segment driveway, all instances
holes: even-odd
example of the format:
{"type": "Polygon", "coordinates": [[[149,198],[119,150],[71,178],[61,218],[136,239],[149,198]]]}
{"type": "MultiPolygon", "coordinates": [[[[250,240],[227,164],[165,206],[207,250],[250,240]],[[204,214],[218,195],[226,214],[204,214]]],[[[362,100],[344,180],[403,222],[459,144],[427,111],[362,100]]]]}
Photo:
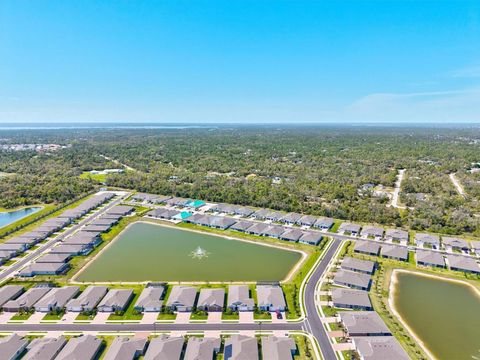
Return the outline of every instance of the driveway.
{"type": "Polygon", "coordinates": [[[239,322],[242,323],[253,323],[254,321],[254,313],[251,311],[248,311],[244,312],[239,312],[239,322]]]}
{"type": "Polygon", "coordinates": [[[107,312],[99,312],[94,318],[91,323],[94,324],[105,324],[111,313],[107,312]]]}

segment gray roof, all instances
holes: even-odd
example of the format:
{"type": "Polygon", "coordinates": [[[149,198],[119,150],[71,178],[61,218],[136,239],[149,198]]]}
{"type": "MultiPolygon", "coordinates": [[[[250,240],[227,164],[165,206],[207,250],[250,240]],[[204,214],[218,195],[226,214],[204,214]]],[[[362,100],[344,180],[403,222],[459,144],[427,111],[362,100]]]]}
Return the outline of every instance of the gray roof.
{"type": "Polygon", "coordinates": [[[184,358],[184,360],[209,360],[213,359],[215,352],[219,351],[221,343],[220,338],[207,338],[191,337],[188,342],[184,358]]]}
{"type": "Polygon", "coordinates": [[[363,235],[380,237],[383,236],[384,229],[379,227],[371,226],[364,226],[362,229],[361,234],[363,235]]]}
{"type": "Polygon", "coordinates": [[[284,295],[281,287],[276,285],[257,285],[256,290],[257,288],[257,300],[258,306],[267,306],[272,305],[275,307],[285,307],[286,305],[284,295]]]}
{"type": "Polygon", "coordinates": [[[38,240],[34,238],[29,238],[15,237],[5,241],[4,244],[21,244],[25,245],[29,247],[35,245],[38,241],[38,240]]]}
{"type": "Polygon", "coordinates": [[[301,217],[302,219],[302,214],[294,213],[289,213],[285,215],[279,220],[283,222],[296,223],[301,217]]]}
{"type": "Polygon", "coordinates": [[[197,289],[189,286],[174,285],[168,299],[167,304],[168,306],[173,305],[177,305],[186,306],[190,307],[194,305],[195,300],[197,291],[197,289]]]}
{"type": "Polygon", "coordinates": [[[459,238],[451,237],[443,237],[442,240],[443,244],[451,247],[464,249],[468,249],[469,247],[469,245],[467,241],[463,239],[459,238]]]}
{"type": "Polygon", "coordinates": [[[157,287],[148,287],[143,290],[138,299],[135,305],[136,308],[154,308],[161,307],[163,303],[162,299],[165,289],[162,285],[157,287]]]}
{"type": "Polygon", "coordinates": [[[253,225],[254,225],[254,222],[247,220],[242,220],[237,222],[230,227],[230,229],[240,231],[244,231],[253,225]]]}
{"type": "Polygon", "coordinates": [[[57,308],[63,308],[71,298],[72,299],[79,291],[79,286],[66,286],[68,287],[55,288],[51,289],[48,293],[35,304],[35,309],[40,308],[49,307],[53,306],[57,308]]]}
{"type": "Polygon", "coordinates": [[[470,244],[473,250],[480,250],[480,241],[471,241],[470,244]]]}
{"type": "Polygon", "coordinates": [[[261,338],[262,351],[263,359],[288,360],[292,360],[292,353],[296,351],[296,345],[294,339],[287,337],[265,336],[261,338]]]}
{"type": "Polygon", "coordinates": [[[19,353],[21,353],[28,343],[28,341],[21,337],[15,334],[6,337],[0,338],[0,352],[2,359],[16,359],[19,357],[15,356],[19,353]]]}
{"type": "Polygon", "coordinates": [[[360,225],[352,223],[345,222],[340,224],[338,231],[339,232],[347,231],[348,232],[359,232],[361,227],[360,225]]]}
{"type": "Polygon", "coordinates": [[[298,219],[297,223],[299,224],[311,226],[317,221],[317,218],[313,216],[309,215],[303,215],[302,217],[298,219]]]}
{"type": "Polygon", "coordinates": [[[443,256],[441,253],[432,251],[416,249],[416,261],[418,262],[422,262],[435,265],[444,267],[445,265],[445,261],[443,256]]]}
{"type": "Polygon", "coordinates": [[[340,304],[349,306],[353,307],[372,307],[367,291],[341,288],[332,288],[331,292],[332,294],[332,300],[334,304],[340,304]]]}
{"type": "Polygon", "coordinates": [[[303,233],[304,232],[298,229],[287,229],[283,234],[282,232],[281,238],[286,240],[293,241],[297,241],[302,237],[303,233]]]}
{"type": "Polygon", "coordinates": [[[7,285],[0,288],[0,307],[10,300],[11,300],[21,295],[24,289],[23,286],[17,285],[7,285]]]}
{"type": "Polygon", "coordinates": [[[261,209],[257,211],[253,214],[256,218],[258,218],[263,219],[267,217],[270,213],[271,211],[267,209],[261,209]]]}
{"type": "Polygon", "coordinates": [[[254,307],[254,299],[250,298],[249,291],[249,287],[246,285],[230,285],[228,289],[227,306],[238,305],[245,305],[250,307],[254,307]]]}
{"type": "Polygon", "coordinates": [[[133,210],[135,209],[131,206],[116,205],[107,211],[110,214],[126,215],[127,214],[133,210]]]}
{"type": "Polygon", "coordinates": [[[403,240],[408,240],[409,235],[408,232],[400,229],[387,229],[386,232],[386,237],[390,237],[394,239],[403,240]]]}
{"type": "Polygon", "coordinates": [[[261,223],[256,223],[254,224],[245,231],[250,232],[257,234],[259,234],[263,233],[263,231],[269,227],[269,224],[261,223]]]}
{"type": "Polygon", "coordinates": [[[100,301],[106,294],[109,289],[105,286],[89,286],[76,298],[70,300],[67,304],[67,310],[77,308],[88,309],[92,309],[96,307],[100,301]]]}
{"type": "Polygon", "coordinates": [[[224,360],[242,360],[246,359],[250,360],[254,360],[259,358],[257,338],[241,335],[233,335],[225,340],[224,353],[224,360]]]}
{"type": "Polygon", "coordinates": [[[134,360],[139,356],[144,354],[147,342],[147,338],[136,338],[120,337],[116,337],[110,346],[104,358],[106,360],[134,360]]]}
{"type": "Polygon", "coordinates": [[[15,244],[3,243],[1,244],[0,245],[0,251],[15,251],[19,252],[23,251],[24,247],[24,244],[15,244]]]}
{"type": "Polygon", "coordinates": [[[20,271],[19,274],[21,276],[28,276],[31,274],[35,275],[36,274],[47,273],[52,274],[61,272],[68,267],[66,263],[62,263],[58,262],[54,263],[45,263],[42,262],[38,263],[32,263],[20,271]]]}
{"type": "Polygon", "coordinates": [[[316,243],[320,242],[322,238],[322,234],[319,233],[314,231],[305,231],[299,240],[301,242],[316,243]]]}
{"type": "Polygon", "coordinates": [[[12,251],[0,250],[0,258],[4,259],[5,260],[11,259],[12,257],[16,256],[17,252],[16,251],[12,251]]]}
{"type": "Polygon", "coordinates": [[[354,251],[357,252],[364,252],[374,254],[378,254],[379,250],[380,250],[380,246],[378,243],[371,241],[363,241],[357,240],[355,244],[354,251]]]}
{"type": "Polygon", "coordinates": [[[133,294],[133,289],[111,289],[107,294],[100,302],[97,307],[105,306],[108,307],[117,307],[121,308],[125,307],[133,294]]]}
{"type": "Polygon", "coordinates": [[[408,260],[408,248],[406,247],[393,245],[385,244],[382,247],[381,251],[381,255],[386,257],[397,258],[404,260],[408,260]]]}
{"type": "Polygon", "coordinates": [[[344,270],[340,270],[336,272],[334,278],[334,282],[338,283],[343,285],[360,287],[364,288],[368,288],[370,283],[371,279],[370,275],[351,271],[344,270]]]}
{"type": "Polygon", "coordinates": [[[99,234],[99,232],[97,233],[89,231],[80,231],[62,241],[67,244],[89,244],[93,242],[98,238],[99,234]]]}
{"type": "MultiPolygon", "coordinates": [[[[93,232],[95,233],[106,232],[112,227],[109,225],[99,225],[89,224],[91,225],[86,225],[83,229],[84,232],[93,232]]],[[[69,240],[68,238],[67,240],[69,240]]],[[[65,242],[67,242],[66,240],[65,242]]]]}
{"type": "Polygon", "coordinates": [[[51,248],[53,249],[49,252],[52,254],[75,254],[80,253],[86,250],[89,247],[82,245],[72,245],[62,244],[51,248]]]}
{"type": "Polygon", "coordinates": [[[369,337],[354,337],[353,340],[357,351],[364,360],[408,360],[410,359],[397,340],[392,336],[371,336],[369,337]]]}
{"type": "Polygon", "coordinates": [[[455,268],[461,270],[475,272],[480,273],[480,267],[477,262],[474,258],[464,256],[448,254],[447,258],[449,265],[450,268],[455,268]]]}
{"type": "Polygon", "coordinates": [[[284,213],[278,212],[276,211],[272,211],[274,212],[270,212],[266,217],[266,218],[271,220],[273,221],[277,221],[281,219],[284,215],[284,213]]]}
{"type": "Polygon", "coordinates": [[[389,334],[390,331],[378,314],[374,311],[350,311],[346,312],[339,312],[341,320],[349,334],[355,334],[356,336],[360,336],[372,334],[389,334]]]}
{"type": "Polygon", "coordinates": [[[15,300],[11,300],[4,304],[3,307],[5,310],[9,310],[18,311],[21,309],[28,309],[33,307],[35,303],[47,294],[51,289],[46,287],[35,287],[29,289],[19,297],[15,300]]]}
{"type": "Polygon", "coordinates": [[[181,337],[171,337],[162,336],[151,339],[149,346],[143,360],[180,360],[182,350],[184,343],[184,339],[181,337]]]}
{"type": "Polygon", "coordinates": [[[425,233],[416,233],[415,236],[415,241],[420,241],[424,243],[432,244],[436,244],[439,245],[440,243],[440,239],[438,235],[425,233]]]}
{"type": "Polygon", "coordinates": [[[285,228],[279,225],[271,225],[264,229],[261,234],[265,236],[272,236],[274,237],[279,236],[283,233],[285,232],[285,228]]]}
{"type": "Polygon", "coordinates": [[[342,268],[353,270],[356,271],[373,273],[375,266],[375,262],[366,260],[363,260],[351,257],[345,257],[342,262],[342,268]]]}
{"type": "Polygon", "coordinates": [[[243,206],[235,209],[235,214],[243,216],[249,216],[253,214],[254,212],[254,210],[253,209],[248,207],[243,206]]]}
{"type": "Polygon", "coordinates": [[[60,351],[66,345],[67,341],[64,336],[61,336],[57,338],[46,337],[34,339],[27,347],[28,351],[26,355],[23,358],[23,360],[53,360],[60,351]]]}
{"type": "Polygon", "coordinates": [[[45,253],[47,254],[43,255],[35,260],[36,263],[63,263],[68,261],[68,259],[72,256],[69,254],[59,254],[45,253]]]}
{"type": "Polygon", "coordinates": [[[71,339],[61,351],[58,356],[55,360],[93,360],[100,349],[102,344],[102,340],[91,335],[82,335],[82,336],[71,339]]]}
{"type": "Polygon", "coordinates": [[[227,228],[232,225],[237,221],[233,219],[228,217],[223,216],[205,215],[205,220],[206,218],[207,224],[205,225],[209,226],[227,228]]]}
{"type": "Polygon", "coordinates": [[[223,307],[224,303],[225,291],[223,288],[203,288],[200,292],[199,298],[197,303],[197,307],[205,306],[209,307],[210,306],[214,306],[223,307]]]}
{"type": "Polygon", "coordinates": [[[318,218],[314,225],[316,227],[322,227],[329,228],[333,226],[334,220],[331,218],[321,217],[319,218],[318,218]]]}

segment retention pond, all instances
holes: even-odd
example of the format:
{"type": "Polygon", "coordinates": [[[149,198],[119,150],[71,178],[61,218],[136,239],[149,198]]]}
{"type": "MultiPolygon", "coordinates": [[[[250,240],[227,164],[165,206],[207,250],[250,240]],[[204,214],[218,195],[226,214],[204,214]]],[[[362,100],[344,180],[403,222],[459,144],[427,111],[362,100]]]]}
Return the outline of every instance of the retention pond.
{"type": "Polygon", "coordinates": [[[284,279],[302,256],[301,252],[287,250],[274,247],[179,229],[153,224],[138,222],[129,226],[106,248],[77,276],[76,280],[86,282],[123,282],[168,281],[199,282],[214,281],[218,282],[241,281],[278,281],[284,279]]]}
{"type": "Polygon", "coordinates": [[[27,207],[29,208],[24,208],[17,210],[5,212],[0,212],[0,228],[6,226],[15,222],[25,217],[41,210],[41,207],[27,207]]]}
{"type": "Polygon", "coordinates": [[[392,294],[393,306],[398,314],[433,356],[438,359],[480,359],[480,297],[477,290],[466,284],[408,272],[395,272],[396,280],[393,285],[394,289],[392,294]]]}

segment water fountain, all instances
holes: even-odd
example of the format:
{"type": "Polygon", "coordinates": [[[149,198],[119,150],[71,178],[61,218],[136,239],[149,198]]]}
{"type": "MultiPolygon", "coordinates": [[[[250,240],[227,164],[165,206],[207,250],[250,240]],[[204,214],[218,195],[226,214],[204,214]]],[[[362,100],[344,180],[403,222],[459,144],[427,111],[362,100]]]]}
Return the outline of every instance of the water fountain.
{"type": "Polygon", "coordinates": [[[198,259],[202,259],[209,256],[207,255],[210,254],[199,246],[192,252],[191,252],[190,256],[193,258],[198,259]]]}

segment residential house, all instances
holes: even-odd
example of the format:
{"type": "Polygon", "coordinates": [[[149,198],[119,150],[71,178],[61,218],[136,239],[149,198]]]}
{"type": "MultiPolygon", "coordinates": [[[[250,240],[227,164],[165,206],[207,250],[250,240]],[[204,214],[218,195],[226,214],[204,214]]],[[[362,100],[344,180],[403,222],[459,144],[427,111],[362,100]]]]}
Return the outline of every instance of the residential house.
{"type": "Polygon", "coordinates": [[[184,341],[183,337],[169,337],[162,335],[163,336],[156,337],[151,340],[143,360],[180,360],[182,353],[184,345],[184,341]]]}
{"type": "Polygon", "coordinates": [[[89,246],[79,245],[70,245],[63,244],[55,246],[51,249],[50,254],[69,254],[73,256],[76,255],[88,255],[93,249],[93,248],[89,246]]]}
{"type": "Polygon", "coordinates": [[[51,289],[48,293],[37,302],[35,303],[34,307],[37,312],[49,312],[62,311],[65,307],[69,300],[79,293],[79,286],[65,286],[67,287],[55,288],[51,289]]]}
{"type": "Polygon", "coordinates": [[[299,242],[302,243],[317,246],[321,241],[323,237],[320,233],[313,231],[305,231],[301,237],[300,236],[299,242]]]}
{"type": "Polygon", "coordinates": [[[160,312],[162,308],[163,302],[163,297],[165,290],[165,286],[151,286],[147,287],[143,290],[134,306],[134,309],[139,312],[160,312]]]}
{"type": "Polygon", "coordinates": [[[322,217],[317,219],[313,226],[322,230],[328,230],[333,226],[334,222],[335,221],[331,218],[322,217]]]}
{"type": "Polygon", "coordinates": [[[392,334],[378,314],[374,311],[349,311],[347,312],[339,312],[340,319],[349,337],[350,336],[388,336],[392,334]]]}
{"type": "Polygon", "coordinates": [[[334,307],[339,308],[353,309],[356,310],[372,311],[373,309],[371,302],[368,295],[367,291],[347,289],[343,288],[332,288],[331,292],[332,302],[334,307]]]}
{"type": "Polygon", "coordinates": [[[397,242],[403,245],[407,245],[409,240],[409,236],[408,232],[400,229],[387,229],[385,234],[385,238],[387,242],[397,242]]]}
{"type": "Polygon", "coordinates": [[[297,223],[302,217],[302,214],[294,213],[288,213],[279,219],[280,222],[287,224],[293,225],[297,223]]]}
{"type": "Polygon", "coordinates": [[[416,233],[415,236],[415,244],[420,247],[424,247],[436,249],[436,250],[440,249],[440,240],[439,236],[434,234],[420,233],[416,233]]]}
{"type": "Polygon", "coordinates": [[[205,288],[201,289],[199,297],[197,304],[197,309],[204,311],[213,312],[223,311],[224,307],[225,290],[222,288],[205,288]]]}
{"type": "Polygon", "coordinates": [[[21,360],[53,360],[60,352],[67,342],[66,338],[63,335],[58,337],[47,337],[37,338],[31,341],[27,347],[28,351],[26,355],[21,360]]]}
{"type": "Polygon", "coordinates": [[[255,360],[259,358],[257,338],[253,337],[241,335],[233,335],[225,340],[224,353],[224,360],[243,360],[241,359],[255,360]]]}
{"type": "Polygon", "coordinates": [[[2,360],[14,360],[19,359],[26,348],[29,341],[25,339],[16,334],[13,334],[8,336],[0,338],[0,354],[2,360]]]}
{"type": "Polygon", "coordinates": [[[379,227],[371,226],[364,226],[361,231],[361,236],[365,238],[373,238],[377,240],[381,240],[383,237],[384,229],[379,227]]]}
{"type": "Polygon", "coordinates": [[[144,355],[147,345],[147,338],[135,338],[121,337],[117,336],[109,347],[103,359],[106,360],[133,360],[139,357],[144,355]]]}
{"type": "Polygon", "coordinates": [[[252,217],[259,220],[265,220],[267,217],[271,212],[270,210],[265,209],[261,209],[252,214],[252,217]]]}
{"type": "Polygon", "coordinates": [[[34,262],[27,266],[19,272],[18,276],[25,277],[32,277],[38,275],[57,275],[65,273],[71,266],[67,263],[58,263],[60,262],[52,263],[41,263],[43,262],[38,263],[34,262]]]}
{"type": "Polygon", "coordinates": [[[262,336],[261,341],[262,355],[263,359],[288,360],[292,360],[294,356],[297,352],[296,344],[293,338],[287,337],[278,337],[273,335],[271,336],[262,336]]]}
{"type": "Polygon", "coordinates": [[[445,261],[443,256],[441,253],[427,250],[424,250],[416,249],[416,261],[417,265],[426,266],[445,268],[445,261]]]}
{"type": "Polygon", "coordinates": [[[371,241],[365,241],[357,240],[355,243],[354,252],[373,256],[378,256],[380,250],[380,246],[378,243],[371,241]]]}
{"type": "Polygon", "coordinates": [[[471,257],[462,256],[458,255],[448,254],[447,259],[449,266],[450,270],[460,271],[468,273],[480,274],[480,267],[475,259],[471,257]]]}
{"type": "Polygon", "coordinates": [[[234,214],[236,215],[240,215],[242,217],[247,217],[251,216],[254,212],[255,211],[251,208],[242,206],[243,207],[239,207],[234,210],[234,214]]]}
{"type": "Polygon", "coordinates": [[[275,238],[280,238],[280,236],[284,233],[286,229],[283,227],[279,225],[270,225],[262,231],[261,235],[263,236],[267,236],[275,238]]]}
{"type": "Polygon", "coordinates": [[[105,286],[88,286],[78,297],[69,301],[66,306],[67,311],[72,312],[92,312],[108,292],[108,288],[105,286]]]}
{"type": "Polygon", "coordinates": [[[195,301],[197,293],[197,289],[189,286],[175,285],[172,289],[167,302],[167,306],[170,310],[182,312],[188,312],[192,311],[195,301]]]}
{"type": "Polygon", "coordinates": [[[385,244],[386,245],[382,245],[381,254],[382,257],[401,261],[408,261],[408,248],[404,246],[401,246],[385,244]]]}
{"type": "Polygon", "coordinates": [[[303,215],[298,219],[296,223],[299,225],[309,227],[313,226],[317,220],[317,218],[313,216],[309,215],[303,215]]]}
{"type": "Polygon", "coordinates": [[[366,260],[363,260],[351,257],[345,257],[342,262],[341,266],[343,269],[362,273],[369,274],[373,274],[373,273],[375,269],[375,262],[366,260]]]}
{"type": "Polygon", "coordinates": [[[246,230],[255,224],[253,221],[245,220],[241,220],[230,226],[230,230],[233,230],[242,232],[246,232],[246,230]]]}
{"type": "Polygon", "coordinates": [[[353,337],[352,342],[361,360],[377,360],[381,359],[396,360],[407,360],[411,359],[394,336],[369,336],[367,337],[353,337]]]}
{"type": "Polygon", "coordinates": [[[368,291],[370,287],[371,283],[371,279],[370,275],[351,271],[343,270],[341,269],[335,273],[333,281],[334,284],[342,286],[346,286],[355,289],[364,290],[368,291]]]}
{"type": "Polygon", "coordinates": [[[101,339],[91,335],[84,335],[70,339],[58,355],[55,360],[71,360],[75,359],[88,360],[92,360],[96,359],[102,347],[102,341],[101,339]]]}
{"type": "Polygon", "coordinates": [[[52,289],[48,287],[34,287],[29,289],[19,297],[17,299],[11,300],[5,303],[2,307],[4,312],[18,312],[23,311],[27,312],[33,309],[34,305],[52,289]]]}
{"type": "Polygon", "coordinates": [[[262,311],[286,311],[286,304],[283,292],[281,287],[277,285],[257,285],[256,289],[257,291],[257,302],[258,308],[262,311]]]}
{"type": "Polygon", "coordinates": [[[467,253],[471,250],[470,249],[469,243],[465,240],[460,238],[450,237],[443,237],[442,240],[443,245],[446,251],[451,252],[457,251],[467,253]]]}
{"type": "Polygon", "coordinates": [[[47,254],[43,255],[35,260],[36,263],[64,263],[71,259],[71,255],[69,254],[59,254],[45,253],[47,254]]]}
{"type": "Polygon", "coordinates": [[[100,302],[97,307],[97,311],[102,312],[120,312],[125,311],[134,294],[132,289],[111,289],[106,295],[100,302]]]}
{"type": "Polygon", "coordinates": [[[220,351],[221,342],[220,338],[208,338],[190,337],[188,341],[187,346],[185,353],[184,360],[209,360],[214,359],[216,354],[220,351]]]}
{"type": "Polygon", "coordinates": [[[232,311],[254,311],[254,300],[250,297],[250,293],[248,285],[230,285],[228,290],[227,305],[232,311]]]}
{"type": "Polygon", "coordinates": [[[0,308],[6,303],[11,300],[15,299],[21,295],[24,291],[24,287],[19,285],[7,285],[0,288],[0,308]]]}
{"type": "Polygon", "coordinates": [[[342,223],[341,223],[338,229],[338,233],[340,234],[344,234],[354,236],[358,236],[360,232],[361,227],[360,225],[346,222],[342,223]]]}
{"type": "Polygon", "coordinates": [[[261,223],[255,223],[255,224],[247,229],[246,230],[245,232],[249,234],[260,236],[261,236],[264,231],[270,226],[269,224],[261,223]]]}
{"type": "Polygon", "coordinates": [[[473,252],[478,256],[480,256],[480,241],[471,241],[470,244],[473,252]]]}
{"type": "Polygon", "coordinates": [[[302,237],[303,233],[303,231],[299,229],[290,229],[288,230],[287,230],[280,235],[280,239],[283,240],[293,242],[297,242],[302,237]]]}

